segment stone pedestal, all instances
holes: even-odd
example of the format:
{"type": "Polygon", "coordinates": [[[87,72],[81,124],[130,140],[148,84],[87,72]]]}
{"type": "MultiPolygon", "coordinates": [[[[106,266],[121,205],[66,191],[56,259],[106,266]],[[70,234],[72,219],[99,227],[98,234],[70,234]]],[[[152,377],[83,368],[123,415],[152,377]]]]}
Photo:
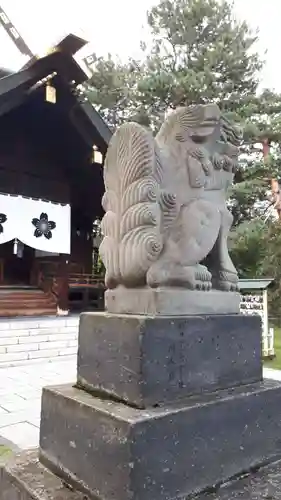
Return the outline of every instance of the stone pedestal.
{"type": "Polygon", "coordinates": [[[279,414],[281,384],[277,382],[266,382],[192,398],[181,404],[143,410],[136,409],[126,405],[91,396],[70,386],[57,387],[44,390],[42,411],[40,449],[41,460],[58,475],[94,498],[117,500],[162,500],[180,498],[220,483],[240,473],[281,455],[281,418],[279,414]]]}
{"type": "Polygon", "coordinates": [[[172,316],[174,317],[190,315],[227,314],[238,314],[240,307],[240,294],[236,292],[226,292],[215,290],[208,291],[190,290],[182,288],[159,288],[155,289],[147,288],[127,288],[120,286],[115,289],[105,291],[105,307],[108,312],[116,314],[130,314],[172,316]]]}
{"type": "Polygon", "coordinates": [[[54,472],[92,497],[108,500],[128,499],[159,500],[180,498],[222,482],[242,472],[281,455],[281,416],[275,417],[281,394],[280,383],[262,382],[261,361],[261,327],[259,318],[233,315],[171,317],[167,316],[116,315],[105,313],[85,313],[80,320],[77,387],[65,386],[43,390],[40,444],[40,460],[54,472]]]}
{"type": "Polygon", "coordinates": [[[188,396],[261,381],[262,377],[260,323],[261,318],[237,315],[173,317],[130,315],[114,315],[106,313],[87,313],[81,315],[80,323],[78,361],[78,386],[92,392],[100,391],[118,399],[141,408],[168,402],[174,402],[188,396]]]}
{"type": "Polygon", "coordinates": [[[111,500],[158,500],[180,499],[222,483],[244,472],[281,457],[281,418],[280,414],[281,386],[280,382],[262,381],[261,360],[261,326],[258,318],[233,315],[171,317],[157,316],[116,315],[105,313],[84,313],[80,321],[77,384],[47,388],[43,390],[39,453],[40,463],[31,457],[24,464],[22,456],[13,468],[7,467],[0,477],[0,500],[65,499],[81,500],[80,492],[90,499],[111,500]],[[40,495],[40,486],[42,491],[53,492],[46,496],[40,495]]]}

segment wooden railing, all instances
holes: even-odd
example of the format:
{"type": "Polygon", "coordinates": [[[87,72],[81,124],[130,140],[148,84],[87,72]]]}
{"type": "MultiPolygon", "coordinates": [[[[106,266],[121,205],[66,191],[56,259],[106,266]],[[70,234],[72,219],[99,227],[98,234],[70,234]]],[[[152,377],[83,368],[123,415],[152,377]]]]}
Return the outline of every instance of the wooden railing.
{"type": "Polygon", "coordinates": [[[92,274],[78,273],[71,273],[69,276],[68,280],[69,284],[70,287],[79,286],[87,286],[95,288],[103,288],[105,287],[104,282],[104,277],[102,276],[92,274]]]}
{"type": "Polygon", "coordinates": [[[72,273],[68,275],[68,292],[67,290],[65,281],[53,271],[40,270],[37,275],[37,286],[42,289],[45,293],[50,294],[54,297],[59,307],[60,307],[61,299],[66,294],[66,299],[70,308],[76,307],[77,310],[92,310],[94,309],[103,310],[104,304],[104,289],[105,291],[104,276],[84,273],[72,273]]]}
{"type": "Polygon", "coordinates": [[[76,309],[81,311],[92,310],[104,310],[104,292],[105,288],[103,276],[81,273],[82,274],[75,273],[77,274],[71,273],[68,278],[69,288],[69,303],[72,310],[76,309]]]}

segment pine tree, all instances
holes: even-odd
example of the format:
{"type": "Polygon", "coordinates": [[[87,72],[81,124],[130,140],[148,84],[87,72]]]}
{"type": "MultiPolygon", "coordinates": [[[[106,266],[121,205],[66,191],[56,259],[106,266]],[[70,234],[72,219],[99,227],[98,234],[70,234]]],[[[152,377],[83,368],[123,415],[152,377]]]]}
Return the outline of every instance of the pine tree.
{"type": "Polygon", "coordinates": [[[240,23],[235,20],[232,7],[227,1],[213,0],[162,0],[159,4],[152,8],[147,18],[153,42],[147,48],[143,42],[144,59],[141,63],[133,60],[123,63],[109,55],[107,58],[99,58],[94,54],[93,75],[89,82],[90,90],[89,94],[91,101],[99,107],[111,122],[118,124],[132,116],[137,116],[142,122],[149,123],[157,127],[167,109],[194,103],[214,101],[229,111],[236,111],[243,103],[246,97],[255,93],[258,83],[257,75],[263,64],[253,49],[257,37],[251,31],[246,23],[240,23]]]}
{"type": "MultiPolygon", "coordinates": [[[[93,62],[91,64],[92,76],[87,83],[86,90],[89,99],[101,114],[110,127],[115,128],[126,121],[130,120],[141,121],[137,115],[138,101],[138,83],[143,67],[140,63],[132,59],[123,64],[118,58],[113,58],[110,54],[105,58],[92,54],[91,58],[93,62]]],[[[149,125],[145,117],[143,123],[149,125]]]]}
{"type": "Polygon", "coordinates": [[[165,112],[178,106],[196,103],[216,102],[229,117],[240,123],[244,129],[243,153],[231,195],[230,204],[234,217],[235,226],[258,215],[262,216],[271,203],[268,199],[271,178],[280,176],[280,124],[281,97],[267,90],[258,96],[259,73],[263,63],[254,49],[258,34],[252,33],[246,22],[238,22],[235,18],[232,5],[226,0],[161,0],[148,14],[147,19],[151,34],[151,43],[146,46],[143,42],[144,58],[142,62],[131,60],[124,63],[110,56],[103,58],[94,57],[93,74],[90,80],[88,92],[90,98],[113,128],[128,120],[135,120],[156,130],[163,121],[165,112]],[[264,162],[262,147],[268,140],[272,155],[264,162]]]}
{"type": "Polygon", "coordinates": [[[257,36],[252,33],[247,23],[236,21],[233,11],[233,7],[228,1],[210,0],[163,0],[148,13],[148,22],[152,37],[152,45],[147,55],[146,62],[146,73],[138,84],[149,111],[161,115],[169,107],[214,101],[227,111],[235,112],[243,105],[245,98],[256,93],[258,82],[257,76],[262,66],[262,62],[254,49],[257,36]]]}

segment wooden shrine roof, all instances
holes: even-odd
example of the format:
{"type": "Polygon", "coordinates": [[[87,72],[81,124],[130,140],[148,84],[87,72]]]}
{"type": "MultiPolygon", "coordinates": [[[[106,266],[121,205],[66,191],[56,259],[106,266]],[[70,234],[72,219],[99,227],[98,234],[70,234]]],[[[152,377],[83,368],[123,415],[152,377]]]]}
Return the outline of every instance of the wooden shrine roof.
{"type": "Polygon", "coordinates": [[[11,75],[12,73],[11,71],[5,68],[0,68],[0,79],[7,76],[11,75]]]}
{"type": "Polygon", "coordinates": [[[44,85],[44,79],[54,74],[53,82],[56,88],[56,81],[60,87],[63,88],[63,94],[68,93],[70,105],[75,112],[71,114],[73,123],[89,146],[96,144],[103,154],[106,152],[109,140],[112,134],[109,128],[95,109],[90,102],[81,99],[74,94],[73,89],[87,80],[87,76],[73,56],[86,42],[79,38],[73,35],[69,35],[54,46],[48,54],[40,58],[34,58],[27,63],[22,69],[15,73],[12,73],[5,69],[0,69],[0,117],[15,109],[23,104],[44,85]]]}

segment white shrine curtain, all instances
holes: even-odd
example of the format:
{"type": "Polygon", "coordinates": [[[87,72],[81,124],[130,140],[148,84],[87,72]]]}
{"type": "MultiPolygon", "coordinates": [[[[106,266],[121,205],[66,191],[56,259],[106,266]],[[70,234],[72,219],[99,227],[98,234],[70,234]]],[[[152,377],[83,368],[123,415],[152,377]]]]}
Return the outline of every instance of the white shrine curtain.
{"type": "Polygon", "coordinates": [[[70,218],[70,205],[62,205],[18,196],[0,195],[0,244],[16,239],[33,248],[45,252],[70,254],[71,229],[70,218]]]}

